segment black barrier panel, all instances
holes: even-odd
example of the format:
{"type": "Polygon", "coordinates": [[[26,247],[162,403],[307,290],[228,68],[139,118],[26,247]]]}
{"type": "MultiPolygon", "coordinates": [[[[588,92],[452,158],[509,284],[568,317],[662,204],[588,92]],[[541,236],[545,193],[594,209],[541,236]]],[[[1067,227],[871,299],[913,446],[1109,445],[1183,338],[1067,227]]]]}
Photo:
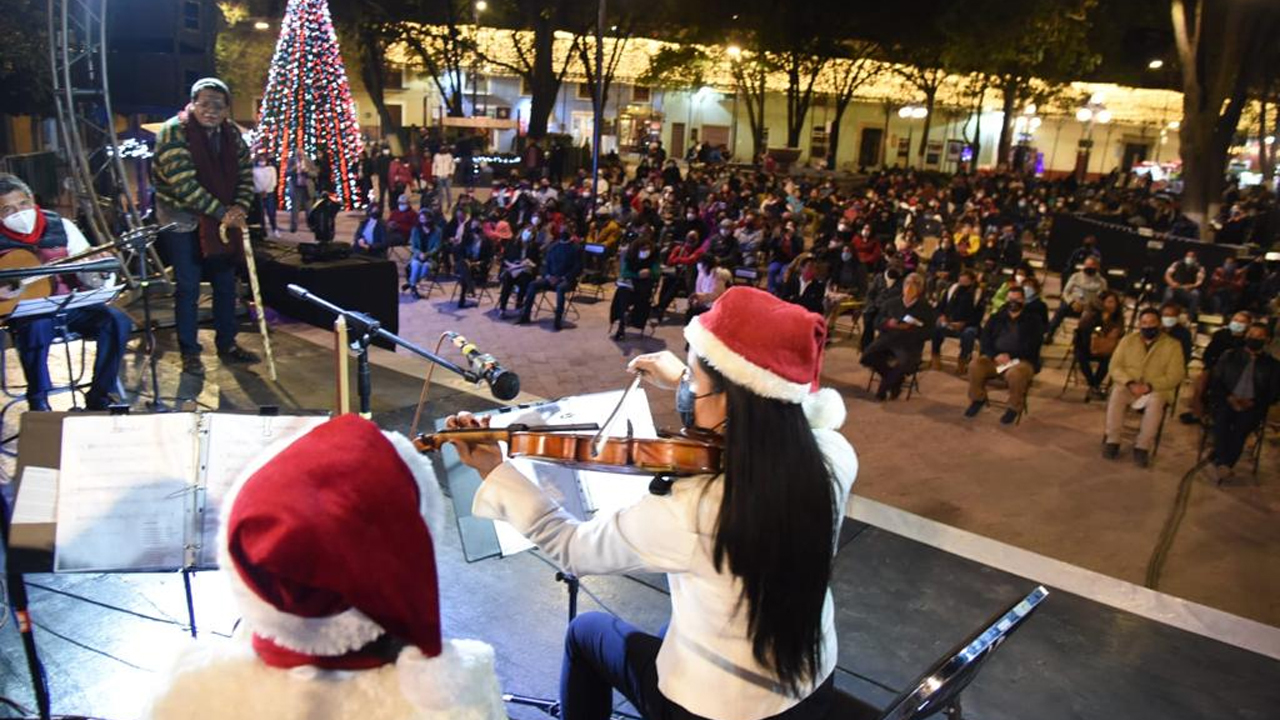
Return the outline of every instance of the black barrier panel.
{"type": "MultiPolygon", "coordinates": [[[[294,283],[339,306],[369,314],[381,323],[382,327],[392,333],[398,333],[399,287],[400,280],[394,261],[361,257],[306,263],[296,254],[276,255],[260,251],[256,257],[264,304],[285,315],[321,328],[331,329],[335,318],[332,313],[293,296],[285,290],[289,284],[294,283]]],[[[392,350],[396,347],[382,338],[375,338],[373,344],[392,350]]]]}
{"type": "Polygon", "coordinates": [[[1070,214],[1055,214],[1046,257],[1046,270],[1062,273],[1072,252],[1081,246],[1083,238],[1088,235],[1095,235],[1102,257],[1104,270],[1124,269],[1132,281],[1140,280],[1149,267],[1155,279],[1162,279],[1169,266],[1183,257],[1188,250],[1194,250],[1209,274],[1229,257],[1237,256],[1244,248],[1234,245],[1220,245],[1161,234],[1144,235],[1129,227],[1101,222],[1070,214]]]}

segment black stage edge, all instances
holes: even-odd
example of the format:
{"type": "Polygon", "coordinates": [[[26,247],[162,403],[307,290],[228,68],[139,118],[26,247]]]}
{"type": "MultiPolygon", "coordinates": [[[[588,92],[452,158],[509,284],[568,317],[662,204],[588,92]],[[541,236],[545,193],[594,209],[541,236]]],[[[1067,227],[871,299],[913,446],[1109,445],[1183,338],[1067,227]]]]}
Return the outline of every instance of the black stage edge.
{"type": "MultiPolygon", "coordinates": [[[[256,253],[256,260],[264,303],[282,314],[321,328],[331,329],[335,318],[332,313],[290,295],[286,289],[289,284],[297,284],[336,305],[370,315],[381,323],[382,328],[394,334],[398,333],[399,287],[400,281],[395,263],[389,260],[354,256],[345,259],[307,263],[292,249],[282,250],[273,248],[256,253]]],[[[374,339],[373,344],[393,351],[396,346],[385,339],[374,339]]]]}

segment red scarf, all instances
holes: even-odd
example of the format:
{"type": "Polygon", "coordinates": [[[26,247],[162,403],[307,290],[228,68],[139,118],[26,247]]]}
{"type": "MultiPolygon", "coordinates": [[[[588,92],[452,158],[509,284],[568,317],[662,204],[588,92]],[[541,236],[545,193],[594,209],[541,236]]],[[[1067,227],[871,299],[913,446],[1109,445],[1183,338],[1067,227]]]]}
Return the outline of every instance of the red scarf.
{"type": "Polygon", "coordinates": [[[26,244],[33,245],[37,244],[40,239],[43,235],[47,226],[47,218],[38,206],[35,208],[36,216],[36,221],[32,232],[28,234],[20,234],[12,230],[2,223],[0,223],[0,233],[13,240],[26,244]]]}
{"type": "MultiPolygon", "coordinates": [[[[234,204],[239,176],[239,161],[235,133],[239,131],[229,122],[224,122],[214,132],[219,133],[219,152],[215,156],[209,132],[184,111],[179,118],[184,123],[187,142],[196,171],[196,178],[200,185],[226,207],[231,208],[234,204]]],[[[243,252],[243,242],[240,230],[229,228],[226,233],[228,242],[224,243],[221,237],[221,222],[215,217],[201,216],[199,222],[199,235],[200,245],[205,257],[224,255],[241,256],[243,252]]]]}

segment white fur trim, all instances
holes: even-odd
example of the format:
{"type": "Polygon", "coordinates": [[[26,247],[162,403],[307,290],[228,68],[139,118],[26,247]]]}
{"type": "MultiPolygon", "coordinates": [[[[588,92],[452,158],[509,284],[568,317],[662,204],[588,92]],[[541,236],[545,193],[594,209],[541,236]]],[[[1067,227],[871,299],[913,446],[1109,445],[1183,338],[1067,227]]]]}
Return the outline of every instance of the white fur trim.
{"type": "Polygon", "coordinates": [[[218,537],[218,561],[245,623],[251,631],[287,649],[312,655],[337,656],[358,649],[381,636],[385,632],[375,621],[353,608],[329,617],[308,618],[281,611],[260,597],[246,584],[229,553],[227,530],[230,511],[240,490],[251,476],[301,436],[281,440],[268,448],[244,470],[223,499],[218,537]]]}
{"type": "Polygon", "coordinates": [[[451,640],[446,642],[440,656],[425,658],[417,648],[409,647],[401,651],[396,666],[402,693],[424,717],[437,718],[445,716],[470,720],[500,720],[506,716],[494,667],[495,655],[493,648],[487,644],[476,640],[451,640]]]}
{"type": "Polygon", "coordinates": [[[444,497],[430,460],[413,446],[412,442],[400,433],[384,431],[384,435],[391,443],[404,463],[410,470],[419,489],[420,501],[419,511],[433,536],[442,530],[444,519],[444,497]]]}
{"type": "Polygon", "coordinates": [[[847,414],[845,403],[842,396],[835,390],[830,388],[823,388],[817,392],[809,394],[803,401],[803,410],[811,428],[820,429],[837,430],[844,425],[847,414]]]}
{"type": "Polygon", "coordinates": [[[711,366],[734,382],[762,396],[797,403],[803,402],[810,394],[811,384],[807,382],[801,383],[792,382],[767,369],[754,364],[727,346],[717,337],[702,326],[700,318],[696,317],[684,328],[684,337],[698,355],[706,360],[711,366]]]}

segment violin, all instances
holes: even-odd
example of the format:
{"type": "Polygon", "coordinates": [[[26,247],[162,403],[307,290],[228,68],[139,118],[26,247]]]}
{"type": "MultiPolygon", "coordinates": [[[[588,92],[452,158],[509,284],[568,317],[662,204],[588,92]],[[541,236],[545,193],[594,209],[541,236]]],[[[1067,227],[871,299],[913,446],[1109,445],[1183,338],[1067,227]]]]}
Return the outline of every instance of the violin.
{"type": "Polygon", "coordinates": [[[507,441],[509,455],[568,465],[584,469],[618,473],[651,475],[672,477],[719,473],[722,467],[723,443],[719,436],[711,434],[670,434],[658,439],[638,439],[630,437],[601,437],[597,434],[582,434],[583,430],[597,430],[598,426],[594,424],[531,427],[527,425],[517,424],[502,429],[472,428],[441,431],[433,434],[420,434],[412,442],[421,453],[437,451],[447,442],[480,442],[507,441]]]}

